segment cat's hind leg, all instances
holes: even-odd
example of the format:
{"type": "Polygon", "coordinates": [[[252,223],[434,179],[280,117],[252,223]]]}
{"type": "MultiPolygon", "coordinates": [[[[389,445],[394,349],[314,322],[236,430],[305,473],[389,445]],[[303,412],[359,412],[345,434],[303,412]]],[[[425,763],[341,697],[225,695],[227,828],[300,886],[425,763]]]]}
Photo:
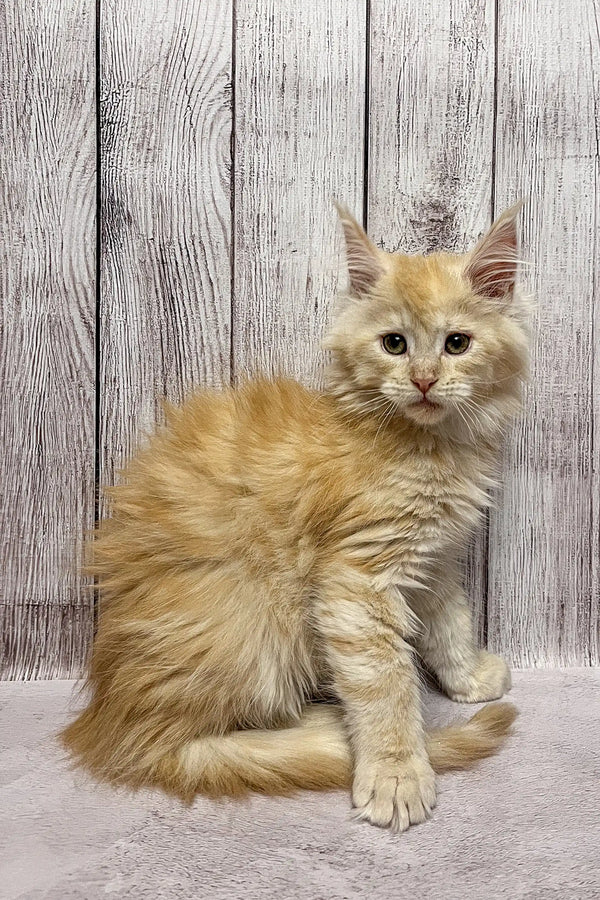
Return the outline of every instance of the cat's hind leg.
{"type": "Polygon", "coordinates": [[[411,596],[411,606],[423,626],[412,641],[426,666],[435,676],[445,693],[456,702],[482,702],[501,698],[511,687],[511,675],[507,664],[499,657],[485,650],[478,650],[474,638],[471,612],[464,594],[458,569],[452,562],[446,561],[443,567],[439,567],[433,574],[430,585],[432,589],[416,589],[411,596]]]}

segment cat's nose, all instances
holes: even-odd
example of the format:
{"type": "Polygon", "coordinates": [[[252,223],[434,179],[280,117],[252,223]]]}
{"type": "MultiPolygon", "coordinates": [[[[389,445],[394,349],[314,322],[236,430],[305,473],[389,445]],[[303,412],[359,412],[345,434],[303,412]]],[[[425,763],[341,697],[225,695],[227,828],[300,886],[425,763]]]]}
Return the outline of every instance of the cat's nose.
{"type": "Polygon", "coordinates": [[[438,378],[414,378],[410,380],[415,384],[423,394],[425,396],[430,387],[437,382],[438,378]]]}

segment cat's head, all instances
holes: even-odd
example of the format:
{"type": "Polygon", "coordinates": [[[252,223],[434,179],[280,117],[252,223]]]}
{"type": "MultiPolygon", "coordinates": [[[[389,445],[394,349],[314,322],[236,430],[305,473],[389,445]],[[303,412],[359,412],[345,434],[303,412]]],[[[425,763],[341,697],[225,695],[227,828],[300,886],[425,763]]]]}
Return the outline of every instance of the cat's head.
{"type": "Polygon", "coordinates": [[[346,244],[349,278],[348,292],[341,297],[338,313],[323,345],[334,353],[329,386],[350,411],[400,417],[424,428],[451,431],[457,434],[493,433],[518,409],[522,383],[528,371],[527,304],[515,288],[518,253],[516,222],[521,203],[502,214],[469,254],[434,253],[425,256],[388,253],[376,247],[346,209],[339,208],[346,244]]]}

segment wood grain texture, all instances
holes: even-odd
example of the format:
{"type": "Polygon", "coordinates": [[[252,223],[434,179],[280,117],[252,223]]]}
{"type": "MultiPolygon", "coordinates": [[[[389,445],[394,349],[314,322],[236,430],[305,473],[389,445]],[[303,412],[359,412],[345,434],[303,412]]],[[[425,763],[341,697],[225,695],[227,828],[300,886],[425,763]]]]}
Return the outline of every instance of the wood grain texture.
{"type": "Polygon", "coordinates": [[[230,167],[232,16],[231,2],[194,0],[131,0],[103,0],[101,7],[101,143],[102,200],[101,313],[101,483],[112,483],[117,470],[135,447],[144,430],[150,430],[161,415],[160,397],[178,400],[192,386],[228,382],[230,366],[230,167]]]}
{"type": "MultiPolygon", "coordinates": [[[[494,0],[423,0],[407,3],[403,0],[371,0],[368,192],[368,229],[373,238],[388,250],[406,252],[427,252],[437,250],[461,252],[470,248],[489,224],[491,210],[494,101],[494,0]]],[[[484,528],[470,550],[467,571],[467,590],[473,604],[479,640],[485,640],[485,610],[487,534],[484,528]]]]}
{"type": "MultiPolygon", "coordinates": [[[[568,9],[538,0],[322,0],[234,0],[189,0],[101,0],[101,153],[100,458],[102,483],[111,483],[142,436],[161,417],[160,397],[180,398],[192,385],[223,384],[250,371],[286,372],[306,383],[320,384],[324,360],[318,343],[345,274],[333,197],[367,217],[369,234],[383,247],[411,252],[467,249],[501,209],[525,195],[523,242],[536,266],[525,280],[539,302],[533,325],[535,354],[525,416],[511,434],[502,463],[506,485],[490,515],[489,530],[471,548],[467,577],[481,640],[519,665],[600,664],[600,422],[598,277],[600,58],[597,0],[579,0],[568,9]]],[[[1,308],[0,363],[0,678],[72,677],[82,672],[93,628],[92,591],[77,573],[82,534],[93,524],[95,428],[95,11],[93,0],[0,0],[0,137],[1,308]]]]}
{"type": "Polygon", "coordinates": [[[567,15],[560,5],[531,0],[515,3],[501,0],[499,21],[497,181],[496,194],[499,207],[520,194],[529,199],[525,214],[524,241],[536,266],[527,282],[539,301],[533,325],[535,348],[532,381],[526,396],[527,415],[514,432],[504,467],[511,473],[499,508],[490,521],[489,644],[522,665],[599,663],[598,642],[598,393],[597,340],[598,312],[598,137],[600,53],[596,2],[585,0],[569,5],[567,15]]]}
{"type": "Polygon", "coordinates": [[[94,258],[95,228],[94,3],[89,0],[32,0],[28,3],[0,2],[0,137],[2,148],[0,163],[0,287],[1,301],[0,386],[0,676],[6,678],[72,677],[79,674],[87,653],[93,625],[92,592],[78,576],[80,536],[93,522],[94,486],[94,258]]]}
{"type": "Polygon", "coordinates": [[[336,0],[238,0],[236,22],[234,287],[233,306],[233,362],[236,375],[251,372],[286,373],[312,384],[321,382],[324,359],[319,344],[340,283],[346,280],[340,255],[341,240],[332,199],[344,202],[361,217],[365,89],[366,9],[364,0],[341,3],[336,0]]]}

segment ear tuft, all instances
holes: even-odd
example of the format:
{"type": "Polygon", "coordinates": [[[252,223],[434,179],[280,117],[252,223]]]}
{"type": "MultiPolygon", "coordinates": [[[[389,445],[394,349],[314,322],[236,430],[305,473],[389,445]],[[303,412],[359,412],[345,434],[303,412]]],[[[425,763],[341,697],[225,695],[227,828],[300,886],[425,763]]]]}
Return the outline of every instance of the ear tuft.
{"type": "Polygon", "coordinates": [[[353,217],[347,208],[334,201],[342,226],[345,238],[346,254],[351,293],[357,295],[368,293],[385,272],[386,268],[385,264],[386,254],[373,244],[363,229],[353,217]]]}
{"type": "Polygon", "coordinates": [[[470,255],[465,273],[476,293],[489,298],[502,298],[513,293],[516,279],[518,258],[517,218],[524,204],[520,201],[506,211],[494,222],[489,230],[480,240],[470,255]]]}

